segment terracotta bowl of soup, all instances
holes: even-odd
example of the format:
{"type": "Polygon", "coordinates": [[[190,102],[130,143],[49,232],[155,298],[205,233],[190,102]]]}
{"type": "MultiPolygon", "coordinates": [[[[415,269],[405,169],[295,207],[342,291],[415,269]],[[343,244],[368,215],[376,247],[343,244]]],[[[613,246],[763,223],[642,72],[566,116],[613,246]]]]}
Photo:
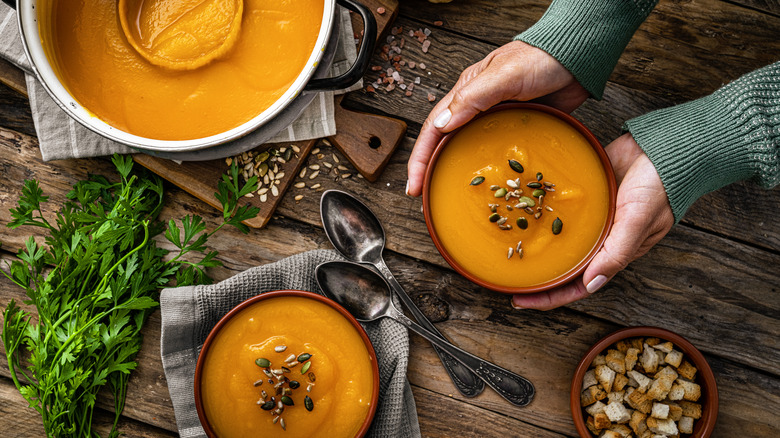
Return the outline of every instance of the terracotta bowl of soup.
{"type": "Polygon", "coordinates": [[[604,433],[596,428],[593,414],[597,404],[608,405],[615,402],[608,393],[624,392],[622,405],[632,416],[631,420],[619,419],[621,409],[612,408],[605,415],[612,416],[612,425],[603,429],[631,427],[633,435],[646,428],[649,417],[666,417],[666,423],[675,422],[674,427],[670,424],[649,424],[653,427],[679,429],[676,436],[706,438],[712,434],[717,420],[719,399],[716,381],[712,370],[702,353],[692,344],[680,335],[659,327],[640,326],[620,329],[602,338],[588,350],[578,364],[573,376],[570,397],[570,406],[575,427],[581,438],[593,438],[604,433]],[[645,362],[645,349],[649,349],[659,357],[657,361],[645,362]],[[633,377],[646,374],[647,380],[640,383],[633,377]],[[670,377],[671,387],[660,384],[666,377],[670,377]],[[655,406],[664,404],[673,407],[669,409],[659,409],[655,406]],[[603,387],[605,382],[614,386],[606,392],[603,387]],[[606,372],[602,374],[598,373],[599,363],[606,372]],[[654,369],[648,370],[644,367],[653,365],[654,369]]]}
{"type": "Polygon", "coordinates": [[[438,251],[455,270],[474,283],[492,290],[510,294],[539,292],[565,284],[581,274],[603,244],[613,222],[616,199],[616,182],[609,158],[598,141],[584,125],[569,115],[550,107],[528,103],[504,103],[484,112],[462,127],[445,136],[434,151],[424,179],[423,210],[429,233],[438,251]]]}
{"type": "Polygon", "coordinates": [[[264,293],[244,301],[224,316],[211,331],[203,346],[197,362],[194,385],[196,406],[200,421],[208,436],[224,438],[254,436],[316,437],[363,437],[368,430],[376,410],[379,392],[379,378],[376,354],[365,331],[349,312],[328,298],[309,292],[288,290],[264,293]]]}

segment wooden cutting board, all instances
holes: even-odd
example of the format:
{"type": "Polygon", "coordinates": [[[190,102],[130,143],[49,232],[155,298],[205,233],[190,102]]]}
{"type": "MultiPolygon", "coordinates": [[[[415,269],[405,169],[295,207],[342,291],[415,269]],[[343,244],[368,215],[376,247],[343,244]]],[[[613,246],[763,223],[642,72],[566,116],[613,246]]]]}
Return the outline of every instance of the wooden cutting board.
{"type": "MultiPolygon", "coordinates": [[[[342,95],[336,98],[334,117],[338,133],[328,140],[349,160],[358,172],[369,181],[376,181],[406,132],[406,122],[383,116],[349,110],[341,106],[342,95]]],[[[207,203],[221,210],[221,205],[214,196],[218,182],[229,167],[225,160],[179,163],[142,154],[137,154],[133,156],[136,162],[207,203]]],[[[255,192],[251,198],[244,198],[249,204],[259,208],[260,212],[256,218],[245,222],[250,227],[261,228],[268,222],[284,194],[301,171],[307,157],[319,140],[261,145],[247,154],[258,154],[263,151],[271,150],[282,151],[295,147],[299,151],[293,152],[289,161],[272,163],[279,169],[274,175],[283,174],[276,185],[276,196],[266,183],[263,187],[270,189],[262,195],[255,192]]],[[[373,11],[378,27],[378,40],[383,41],[390,26],[397,14],[398,0],[362,0],[363,4],[373,11]],[[383,14],[379,13],[380,8],[384,9],[383,14]]],[[[362,21],[352,13],[356,36],[361,35],[362,21]]],[[[307,170],[310,177],[315,170],[307,170]]]]}

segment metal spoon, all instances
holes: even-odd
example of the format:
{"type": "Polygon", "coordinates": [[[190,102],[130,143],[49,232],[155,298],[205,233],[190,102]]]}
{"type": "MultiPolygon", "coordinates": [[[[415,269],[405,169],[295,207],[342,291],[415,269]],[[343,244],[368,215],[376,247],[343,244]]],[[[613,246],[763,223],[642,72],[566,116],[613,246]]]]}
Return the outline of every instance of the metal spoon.
{"type": "MultiPolygon", "coordinates": [[[[385,244],[385,234],[382,226],[372,211],[355,197],[345,192],[336,190],[328,190],[323,193],[320,206],[321,218],[327,236],[335,248],[346,258],[355,262],[373,265],[384,277],[391,286],[392,290],[421,326],[442,339],[447,340],[418,308],[394,277],[384,262],[382,255],[385,244]]],[[[465,367],[438,348],[434,347],[443,365],[459,392],[467,397],[473,397],[484,391],[484,383],[465,367]]]]}
{"type": "Polygon", "coordinates": [[[316,281],[325,294],[339,303],[361,322],[369,322],[388,317],[397,321],[427,339],[471,371],[507,400],[518,406],[524,406],[530,403],[535,393],[534,387],[527,379],[471,354],[459,348],[409,319],[394,306],[389,287],[386,281],[372,270],[360,264],[342,261],[321,263],[315,270],[316,281]]]}

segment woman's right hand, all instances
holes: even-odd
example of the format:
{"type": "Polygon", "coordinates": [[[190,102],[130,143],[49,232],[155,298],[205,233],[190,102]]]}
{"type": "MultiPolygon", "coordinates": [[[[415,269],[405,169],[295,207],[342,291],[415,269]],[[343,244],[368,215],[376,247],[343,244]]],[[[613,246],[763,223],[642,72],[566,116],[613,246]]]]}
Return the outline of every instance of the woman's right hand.
{"type": "Polygon", "coordinates": [[[408,162],[408,181],[406,191],[408,195],[417,196],[421,194],[423,180],[428,163],[435,147],[445,134],[463,125],[479,113],[503,101],[534,101],[552,106],[569,113],[582,104],[589,95],[566,68],[546,52],[520,41],[514,41],[495,50],[482,60],[464,70],[456,84],[433,109],[424,123],[408,162]]]}

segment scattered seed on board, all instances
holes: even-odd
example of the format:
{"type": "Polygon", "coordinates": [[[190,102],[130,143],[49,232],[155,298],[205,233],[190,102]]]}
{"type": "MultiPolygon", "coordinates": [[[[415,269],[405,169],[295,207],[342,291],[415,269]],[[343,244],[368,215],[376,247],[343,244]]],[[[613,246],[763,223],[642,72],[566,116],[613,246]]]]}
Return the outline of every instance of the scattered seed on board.
{"type": "Polygon", "coordinates": [[[277,197],[279,195],[279,191],[277,186],[275,185],[274,184],[271,188],[271,194],[275,197],[277,197]]]}
{"type": "Polygon", "coordinates": [[[304,196],[302,195],[296,195],[294,198],[295,201],[297,202],[303,199],[304,196]]]}
{"type": "Polygon", "coordinates": [[[320,153],[320,148],[314,148],[311,152],[311,154],[315,155],[319,153],[320,153]]]}
{"type": "Polygon", "coordinates": [[[321,186],[322,185],[318,183],[313,185],[310,188],[314,190],[319,189],[321,186]]]}
{"type": "Polygon", "coordinates": [[[320,169],[320,165],[316,164],[308,165],[309,169],[315,170],[319,170],[320,169]]]}
{"type": "Polygon", "coordinates": [[[331,169],[333,166],[333,164],[329,162],[323,162],[323,164],[326,168],[331,169]]]}
{"type": "Polygon", "coordinates": [[[304,168],[300,171],[299,176],[300,178],[304,178],[306,174],[307,170],[308,169],[304,168]]]}
{"type": "Polygon", "coordinates": [[[260,196],[260,201],[264,203],[265,202],[267,201],[267,194],[263,194],[261,195],[260,196]]]}
{"type": "Polygon", "coordinates": [[[309,180],[314,179],[319,175],[319,171],[313,171],[309,176],[309,180]]]}
{"type": "Polygon", "coordinates": [[[294,185],[295,188],[305,188],[306,186],[304,182],[299,182],[294,185]]]}
{"type": "Polygon", "coordinates": [[[339,163],[340,161],[338,157],[334,154],[332,154],[332,157],[335,163],[339,163]]]}
{"type": "Polygon", "coordinates": [[[345,173],[340,175],[342,179],[346,179],[351,178],[352,174],[348,173],[345,173]]]}

